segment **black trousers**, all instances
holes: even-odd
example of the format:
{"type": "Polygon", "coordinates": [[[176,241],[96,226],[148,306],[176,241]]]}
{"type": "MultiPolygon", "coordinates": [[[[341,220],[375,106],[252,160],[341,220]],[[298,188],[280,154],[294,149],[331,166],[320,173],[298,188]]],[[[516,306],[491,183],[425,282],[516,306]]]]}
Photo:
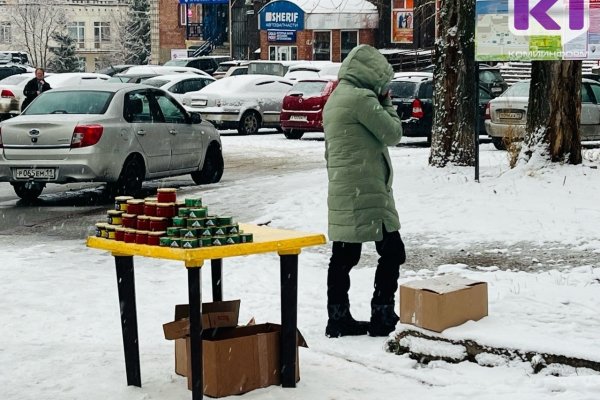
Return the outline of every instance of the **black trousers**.
{"type": "MultiPolygon", "coordinates": [[[[390,305],[394,303],[394,298],[398,285],[400,266],[406,259],[405,246],[398,231],[388,233],[384,228],[383,240],[375,242],[377,252],[380,256],[375,274],[372,304],[390,305]]],[[[363,243],[333,242],[332,251],[328,271],[327,283],[328,305],[339,304],[349,304],[348,292],[350,288],[350,278],[349,274],[352,268],[359,263],[363,243]]]]}

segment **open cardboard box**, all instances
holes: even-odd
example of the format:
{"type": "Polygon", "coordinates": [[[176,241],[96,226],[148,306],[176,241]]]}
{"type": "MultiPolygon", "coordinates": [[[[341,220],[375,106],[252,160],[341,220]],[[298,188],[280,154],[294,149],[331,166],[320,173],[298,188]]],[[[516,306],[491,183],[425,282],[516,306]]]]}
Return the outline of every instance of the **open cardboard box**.
{"type": "MultiPolygon", "coordinates": [[[[240,304],[240,300],[234,300],[232,301],[224,301],[208,303],[203,303],[201,308],[202,314],[202,325],[203,329],[208,329],[222,327],[233,327],[237,326],[238,322],[240,304]]],[[[174,340],[179,338],[183,338],[189,335],[189,304],[175,305],[175,316],[174,321],[162,325],[165,338],[169,340],[174,340]]]]}
{"type": "MultiPolygon", "coordinates": [[[[213,397],[221,397],[245,393],[255,389],[281,384],[280,361],[280,343],[281,325],[266,323],[232,328],[221,328],[203,332],[203,378],[204,394],[213,397]]],[[[185,365],[185,370],[188,380],[188,390],[192,388],[191,371],[190,338],[176,340],[176,364],[181,366],[185,365]]],[[[306,343],[300,332],[297,332],[297,345],[307,347],[306,343]]],[[[298,350],[296,347],[296,383],[300,378],[299,373],[298,350]]]]}
{"type": "Polygon", "coordinates": [[[448,275],[429,279],[408,282],[400,286],[400,322],[417,326],[437,332],[441,332],[447,328],[460,325],[465,322],[471,320],[476,321],[488,315],[488,292],[487,283],[472,280],[452,275],[448,275]]]}

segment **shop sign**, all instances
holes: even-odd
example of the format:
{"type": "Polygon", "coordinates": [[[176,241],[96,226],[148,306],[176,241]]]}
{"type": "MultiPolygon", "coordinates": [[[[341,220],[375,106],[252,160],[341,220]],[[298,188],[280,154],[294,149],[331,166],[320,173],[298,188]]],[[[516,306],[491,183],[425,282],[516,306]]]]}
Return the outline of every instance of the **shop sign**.
{"type": "Polygon", "coordinates": [[[304,12],[297,4],[284,0],[277,0],[269,3],[262,8],[259,12],[259,30],[277,30],[300,31],[304,29],[304,12]]]}
{"type": "Polygon", "coordinates": [[[268,43],[269,42],[296,42],[296,32],[294,31],[275,31],[271,30],[267,32],[268,43]]]}
{"type": "Polygon", "coordinates": [[[413,44],[413,23],[414,15],[413,0],[391,0],[391,31],[392,35],[391,40],[392,43],[413,44]]]}

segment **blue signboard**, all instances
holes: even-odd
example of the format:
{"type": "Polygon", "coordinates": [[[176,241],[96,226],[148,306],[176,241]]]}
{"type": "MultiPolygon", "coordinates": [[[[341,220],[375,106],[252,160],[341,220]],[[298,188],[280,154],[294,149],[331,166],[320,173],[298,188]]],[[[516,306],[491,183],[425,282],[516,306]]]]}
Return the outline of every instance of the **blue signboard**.
{"type": "Polygon", "coordinates": [[[179,0],[180,5],[181,4],[228,4],[230,0],[179,0]]]}
{"type": "Polygon", "coordinates": [[[284,0],[277,0],[269,3],[259,10],[259,29],[264,30],[277,30],[300,31],[304,29],[304,12],[297,4],[284,0]]]}
{"type": "Polygon", "coordinates": [[[296,40],[296,31],[278,31],[269,30],[267,33],[268,42],[295,42],[296,40]]]}

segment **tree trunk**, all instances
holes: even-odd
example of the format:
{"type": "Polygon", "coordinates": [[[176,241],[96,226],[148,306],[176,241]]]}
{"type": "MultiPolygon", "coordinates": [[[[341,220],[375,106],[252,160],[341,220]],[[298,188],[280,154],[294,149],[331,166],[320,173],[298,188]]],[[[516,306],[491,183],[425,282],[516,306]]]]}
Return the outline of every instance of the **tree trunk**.
{"type": "Polygon", "coordinates": [[[581,61],[533,61],[532,65],[526,130],[523,147],[519,159],[519,164],[526,163],[536,154],[553,162],[565,162],[579,165],[582,161],[580,131],[581,99],[580,95],[582,74],[581,67],[581,61]]]}
{"type": "Polygon", "coordinates": [[[435,52],[434,85],[434,113],[429,164],[433,166],[443,167],[449,163],[465,166],[473,166],[475,162],[474,152],[475,114],[476,95],[475,90],[474,39],[475,15],[475,0],[441,0],[438,31],[441,37],[436,41],[435,52]]]}

